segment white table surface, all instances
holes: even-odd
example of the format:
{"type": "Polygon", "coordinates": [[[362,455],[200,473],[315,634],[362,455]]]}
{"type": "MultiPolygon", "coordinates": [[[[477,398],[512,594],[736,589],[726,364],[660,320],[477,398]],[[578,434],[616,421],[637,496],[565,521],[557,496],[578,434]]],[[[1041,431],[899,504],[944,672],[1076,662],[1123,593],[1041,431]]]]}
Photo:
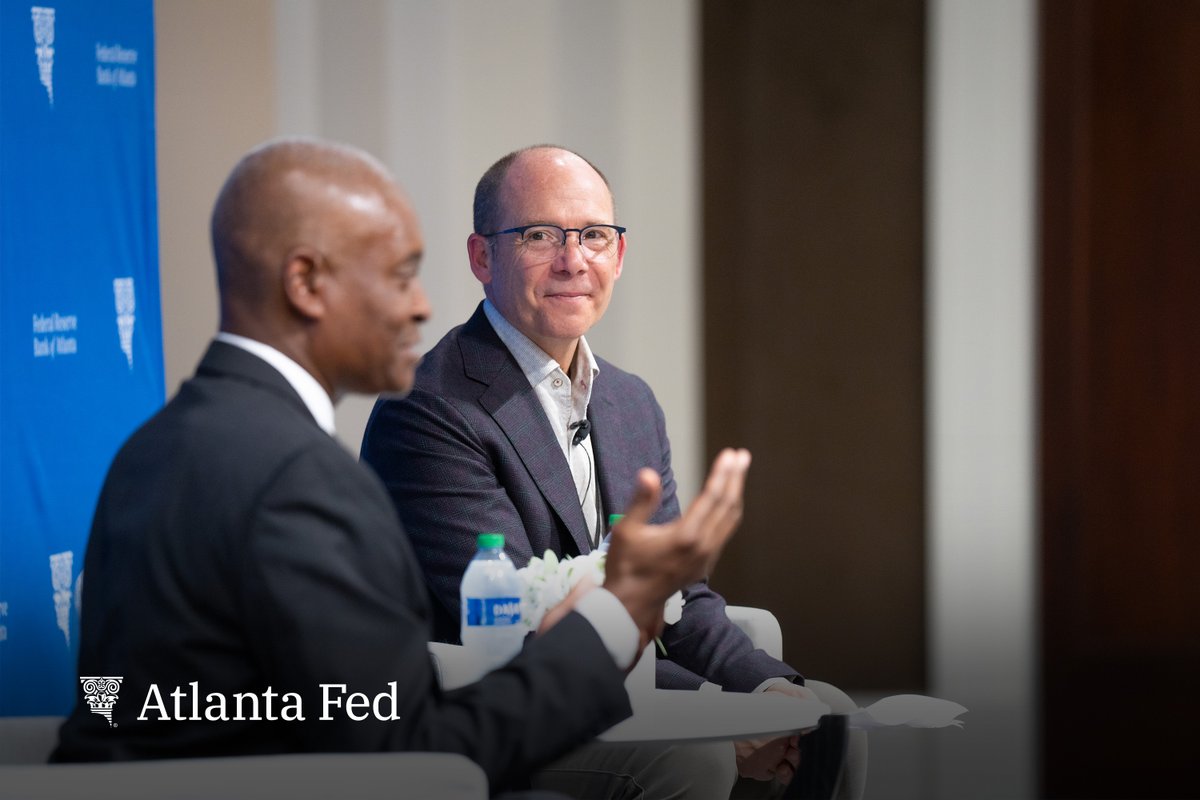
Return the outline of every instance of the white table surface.
{"type": "Polygon", "coordinates": [[[714,691],[710,692],[655,690],[630,694],[634,715],[598,736],[601,741],[627,743],[661,741],[691,742],[756,738],[797,732],[815,727],[822,716],[831,711],[824,703],[799,699],[774,692],[751,694],[714,691]]]}
{"type": "MultiPolygon", "coordinates": [[[[601,741],[626,743],[676,741],[691,742],[753,738],[791,733],[816,727],[821,716],[830,712],[829,706],[817,701],[802,700],[775,692],[752,694],[716,691],[662,690],[653,688],[655,659],[651,644],[625,682],[634,715],[598,736],[601,741]]],[[[450,689],[478,680],[484,670],[460,646],[432,643],[428,646],[437,663],[443,688],[450,689]]]]}

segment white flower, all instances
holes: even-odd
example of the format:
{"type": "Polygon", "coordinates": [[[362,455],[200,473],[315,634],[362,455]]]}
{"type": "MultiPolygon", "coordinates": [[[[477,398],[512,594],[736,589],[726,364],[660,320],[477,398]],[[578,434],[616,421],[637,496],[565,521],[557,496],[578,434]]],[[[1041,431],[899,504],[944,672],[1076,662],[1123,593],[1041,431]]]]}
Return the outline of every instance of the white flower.
{"type": "MultiPolygon", "coordinates": [[[[526,566],[516,571],[522,582],[522,597],[521,622],[529,630],[536,631],[547,611],[562,601],[570,591],[585,575],[589,575],[598,587],[604,582],[606,552],[598,550],[576,557],[558,558],[554,552],[548,549],[541,558],[533,557],[526,566]]],[[[677,592],[665,603],[664,618],[667,624],[676,624],[681,617],[684,601],[681,593],[677,592]]]]}
{"type": "Polygon", "coordinates": [[[676,591],[667,601],[664,612],[664,619],[667,624],[676,624],[681,618],[684,602],[681,592],[676,591]]]}

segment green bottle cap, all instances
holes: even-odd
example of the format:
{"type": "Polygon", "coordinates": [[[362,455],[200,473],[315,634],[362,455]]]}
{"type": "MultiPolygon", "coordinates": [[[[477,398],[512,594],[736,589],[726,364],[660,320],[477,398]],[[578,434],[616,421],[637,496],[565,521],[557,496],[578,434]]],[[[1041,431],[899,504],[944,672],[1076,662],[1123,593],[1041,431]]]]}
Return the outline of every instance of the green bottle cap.
{"type": "Polygon", "coordinates": [[[505,542],[504,535],[500,533],[491,532],[489,533],[480,533],[477,537],[477,547],[481,549],[490,549],[503,548],[505,542]]]}
{"type": "Polygon", "coordinates": [[[624,514],[619,514],[615,513],[609,515],[608,522],[608,527],[611,529],[616,526],[616,525],[624,516],[624,514]]]}

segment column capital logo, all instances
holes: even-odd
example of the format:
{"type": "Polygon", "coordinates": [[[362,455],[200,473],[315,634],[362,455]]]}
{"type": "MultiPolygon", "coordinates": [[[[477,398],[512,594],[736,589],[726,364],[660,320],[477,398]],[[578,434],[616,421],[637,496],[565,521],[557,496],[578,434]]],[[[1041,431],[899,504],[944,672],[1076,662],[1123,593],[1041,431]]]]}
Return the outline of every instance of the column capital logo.
{"type": "Polygon", "coordinates": [[[112,714],[124,676],[79,676],[84,696],[92,713],[103,716],[112,728],[117,726],[112,720],[112,714]]]}

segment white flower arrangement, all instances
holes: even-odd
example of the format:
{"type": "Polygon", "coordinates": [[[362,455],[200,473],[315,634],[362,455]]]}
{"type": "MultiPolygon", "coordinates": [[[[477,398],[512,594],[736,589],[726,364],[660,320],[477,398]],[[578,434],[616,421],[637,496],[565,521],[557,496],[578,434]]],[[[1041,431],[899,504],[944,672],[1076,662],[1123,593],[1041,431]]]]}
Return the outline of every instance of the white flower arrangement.
{"type": "MultiPolygon", "coordinates": [[[[596,586],[601,586],[604,582],[606,550],[595,550],[585,555],[560,558],[552,551],[548,549],[541,558],[533,557],[528,564],[516,571],[522,582],[521,611],[521,622],[530,631],[536,631],[547,611],[562,601],[576,584],[586,575],[591,577],[596,586]]],[[[675,592],[667,601],[664,611],[664,621],[668,624],[675,624],[681,617],[684,600],[680,592],[675,592]]]]}

